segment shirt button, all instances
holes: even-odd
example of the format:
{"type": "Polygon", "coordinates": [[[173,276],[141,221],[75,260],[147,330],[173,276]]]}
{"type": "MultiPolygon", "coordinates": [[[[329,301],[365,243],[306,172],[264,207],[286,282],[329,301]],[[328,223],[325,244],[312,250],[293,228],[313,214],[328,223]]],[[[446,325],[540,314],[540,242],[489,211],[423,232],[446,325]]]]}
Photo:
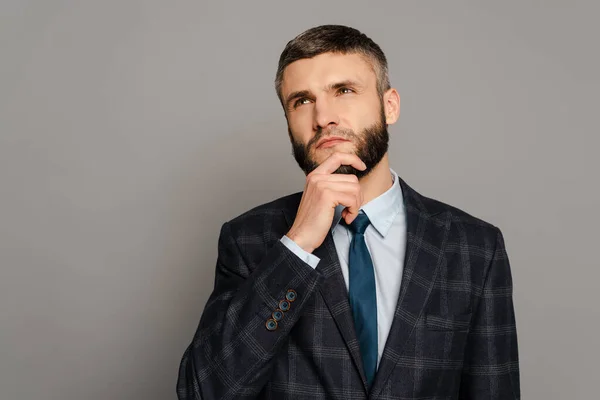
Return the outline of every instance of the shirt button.
{"type": "Polygon", "coordinates": [[[272,319],[268,319],[266,322],[266,326],[267,330],[272,331],[274,331],[276,328],[277,330],[277,325],[278,325],[276,321],[272,319]]]}

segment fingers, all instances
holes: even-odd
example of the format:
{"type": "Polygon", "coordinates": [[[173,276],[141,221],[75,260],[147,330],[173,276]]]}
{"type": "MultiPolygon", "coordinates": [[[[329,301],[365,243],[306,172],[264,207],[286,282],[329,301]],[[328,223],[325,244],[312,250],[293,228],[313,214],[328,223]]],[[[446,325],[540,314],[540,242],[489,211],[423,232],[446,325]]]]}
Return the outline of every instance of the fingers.
{"type": "Polygon", "coordinates": [[[346,207],[342,212],[342,216],[349,225],[358,215],[360,207],[363,201],[363,195],[356,175],[350,174],[332,174],[342,165],[350,165],[359,170],[364,170],[367,168],[365,163],[355,154],[336,152],[330,156],[317,167],[314,171],[307,175],[307,187],[317,192],[326,193],[328,199],[334,207],[341,204],[346,207]]]}
{"type": "Polygon", "coordinates": [[[347,223],[351,223],[355,219],[359,212],[360,204],[357,200],[357,198],[354,194],[350,193],[337,193],[337,200],[338,204],[344,205],[346,208],[342,212],[342,216],[346,221],[347,223]]]}
{"type": "Polygon", "coordinates": [[[362,170],[366,170],[366,164],[355,154],[336,152],[331,155],[316,168],[310,175],[315,174],[332,174],[336,170],[342,165],[350,165],[357,169],[362,170]]]}
{"type": "Polygon", "coordinates": [[[338,182],[359,183],[358,179],[355,175],[347,174],[327,174],[329,175],[321,174],[314,175],[309,175],[307,178],[307,185],[323,184],[321,182],[333,183],[338,182]]]}
{"type": "Polygon", "coordinates": [[[345,220],[348,225],[351,224],[358,215],[360,211],[360,206],[361,202],[357,207],[347,207],[342,210],[341,217],[345,220]]]}
{"type": "Polygon", "coordinates": [[[342,212],[342,216],[346,221],[347,223],[351,223],[357,216],[363,200],[363,195],[359,184],[355,182],[337,182],[321,181],[314,184],[332,203],[332,206],[342,205],[346,207],[342,212]]]}

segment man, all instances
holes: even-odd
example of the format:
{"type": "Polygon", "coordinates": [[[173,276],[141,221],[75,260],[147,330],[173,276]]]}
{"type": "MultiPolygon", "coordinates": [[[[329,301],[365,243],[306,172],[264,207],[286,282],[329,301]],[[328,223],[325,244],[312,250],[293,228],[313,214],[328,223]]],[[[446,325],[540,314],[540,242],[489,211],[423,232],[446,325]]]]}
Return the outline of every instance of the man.
{"type": "Polygon", "coordinates": [[[221,225],[214,285],[192,342],[183,355],[176,389],[179,399],[516,399],[520,398],[519,369],[511,274],[501,230],[460,210],[417,193],[389,167],[387,126],[398,121],[401,98],[388,82],[387,60],[380,48],[365,35],[350,27],[327,25],[310,29],[289,42],[280,57],[276,80],[277,93],[284,110],[295,159],[308,177],[303,191],[260,205],[221,225]]]}

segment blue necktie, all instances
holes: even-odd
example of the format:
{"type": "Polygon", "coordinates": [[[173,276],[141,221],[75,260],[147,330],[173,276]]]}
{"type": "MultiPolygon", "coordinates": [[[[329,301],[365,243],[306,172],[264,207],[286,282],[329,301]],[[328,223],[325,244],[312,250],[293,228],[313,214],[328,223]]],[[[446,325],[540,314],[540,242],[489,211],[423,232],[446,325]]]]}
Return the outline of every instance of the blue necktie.
{"type": "Polygon", "coordinates": [[[373,263],[365,241],[364,233],[370,222],[368,216],[361,210],[355,220],[348,226],[342,218],[341,222],[353,232],[353,238],[350,245],[349,256],[349,299],[352,310],[356,333],[358,339],[368,386],[372,384],[377,368],[378,349],[377,330],[377,312],[375,279],[373,263]]]}

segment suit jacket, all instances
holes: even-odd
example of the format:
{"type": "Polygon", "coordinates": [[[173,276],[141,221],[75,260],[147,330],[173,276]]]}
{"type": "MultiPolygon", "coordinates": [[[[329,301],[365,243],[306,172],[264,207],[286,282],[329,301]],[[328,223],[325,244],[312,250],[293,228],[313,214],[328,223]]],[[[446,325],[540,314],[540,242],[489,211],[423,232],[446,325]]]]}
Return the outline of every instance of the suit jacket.
{"type": "Polygon", "coordinates": [[[510,267],[502,234],[498,228],[447,204],[422,196],[400,179],[407,219],[406,252],[400,292],[391,329],[374,382],[367,387],[347,293],[331,233],[313,253],[322,259],[314,270],[279,241],[292,225],[302,196],[299,192],[256,207],[222,225],[219,236],[214,288],[207,302],[195,334],[181,361],[176,388],[178,399],[420,399],[520,399],[518,352],[510,267]],[[267,329],[266,323],[291,288],[298,294],[274,330],[267,329]]]}

